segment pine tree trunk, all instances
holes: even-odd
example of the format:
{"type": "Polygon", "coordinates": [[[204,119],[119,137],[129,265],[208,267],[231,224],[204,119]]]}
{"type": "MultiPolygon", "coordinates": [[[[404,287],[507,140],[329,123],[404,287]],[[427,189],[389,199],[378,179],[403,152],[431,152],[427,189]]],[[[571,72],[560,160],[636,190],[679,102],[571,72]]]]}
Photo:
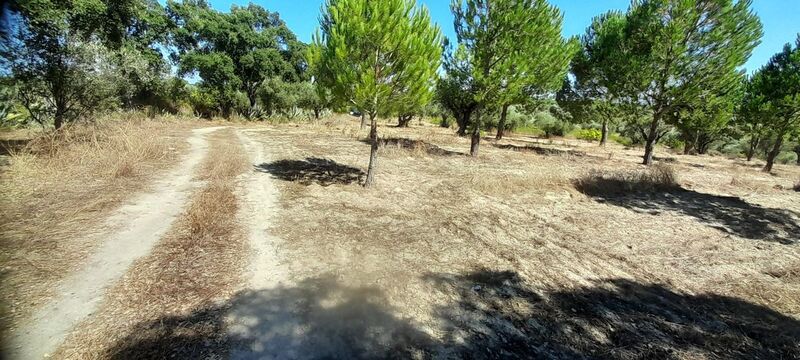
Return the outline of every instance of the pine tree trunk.
{"type": "Polygon", "coordinates": [[[471,140],[470,155],[473,157],[477,157],[478,155],[480,143],[480,112],[475,120],[474,127],[472,133],[471,140]]]}
{"type": "Polygon", "coordinates": [[[504,134],[507,115],[507,111],[509,107],[509,105],[503,105],[497,131],[496,140],[500,140],[503,138],[504,134]]]}
{"type": "Polygon", "coordinates": [[[774,165],[775,159],[779,154],[783,143],[783,132],[780,132],[779,136],[777,137],[774,145],[767,157],[767,161],[765,166],[763,169],[764,172],[771,172],[774,165]]]}
{"type": "Polygon", "coordinates": [[[653,161],[653,156],[655,145],[657,139],[658,133],[658,126],[660,122],[660,114],[656,113],[652,121],[646,141],[645,148],[645,153],[643,157],[643,165],[652,165],[653,161]]]}
{"type": "Polygon", "coordinates": [[[608,119],[604,118],[602,122],[601,133],[600,146],[606,146],[608,139],[609,132],[608,125],[608,119]]]}
{"type": "Polygon", "coordinates": [[[370,129],[369,138],[371,146],[370,153],[370,157],[367,174],[364,185],[364,187],[368,188],[372,186],[374,182],[374,173],[377,166],[378,139],[377,134],[377,123],[375,114],[370,114],[370,129]]]}

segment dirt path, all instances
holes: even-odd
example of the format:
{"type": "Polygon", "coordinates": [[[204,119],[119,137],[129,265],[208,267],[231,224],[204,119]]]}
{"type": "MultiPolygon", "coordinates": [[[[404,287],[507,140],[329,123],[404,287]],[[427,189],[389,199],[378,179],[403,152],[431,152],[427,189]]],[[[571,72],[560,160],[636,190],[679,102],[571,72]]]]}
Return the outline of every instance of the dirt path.
{"type": "Polygon", "coordinates": [[[254,165],[255,171],[248,172],[242,184],[244,203],[239,213],[240,220],[247,228],[252,255],[250,262],[247,288],[234,304],[226,319],[231,339],[237,339],[230,354],[232,359],[273,358],[286,358],[293,344],[283,341],[292,336],[296,336],[293,300],[285,297],[275,298],[272,295],[288,284],[288,275],[281,263],[277,252],[281,241],[267,231],[278,208],[278,193],[269,174],[257,170],[259,166],[272,159],[264,153],[264,146],[250,137],[247,131],[237,131],[239,138],[254,165]]]}
{"type": "Polygon", "coordinates": [[[191,191],[197,185],[193,180],[195,167],[202,161],[207,151],[207,141],[203,136],[220,128],[216,127],[194,130],[189,140],[190,150],[179,166],[164,176],[162,180],[155,183],[151,192],[139,196],[117,210],[106,221],[107,233],[99,236],[106,238],[101,247],[92,255],[83,269],[65,278],[59,286],[54,299],[34,313],[12,336],[10,343],[10,359],[41,359],[54,350],[74,326],[94,312],[103,298],[105,289],[123,275],[130,265],[138,258],[147,254],[170,227],[174,219],[180,214],[191,191]]]}

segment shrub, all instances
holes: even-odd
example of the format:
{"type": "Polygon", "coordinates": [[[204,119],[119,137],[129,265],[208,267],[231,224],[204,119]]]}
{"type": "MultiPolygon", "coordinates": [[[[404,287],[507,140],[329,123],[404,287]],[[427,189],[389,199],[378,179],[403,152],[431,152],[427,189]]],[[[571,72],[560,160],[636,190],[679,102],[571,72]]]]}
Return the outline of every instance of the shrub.
{"type": "Polygon", "coordinates": [[[602,132],[597,129],[581,129],[576,132],[575,137],[578,139],[589,141],[600,141],[602,137],[602,132]]]}
{"type": "Polygon", "coordinates": [[[623,195],[629,193],[659,192],[676,190],[680,188],[677,182],[677,178],[674,170],[670,165],[659,163],[644,170],[622,171],[616,171],[612,172],[597,170],[592,170],[586,175],[580,178],[576,179],[573,183],[577,190],[587,195],[594,196],[623,195]]]}
{"type": "Polygon", "coordinates": [[[562,121],[558,119],[554,116],[547,112],[538,112],[534,117],[534,124],[546,134],[544,135],[548,137],[553,136],[563,136],[567,133],[572,129],[572,125],[566,122],[562,121]]]}

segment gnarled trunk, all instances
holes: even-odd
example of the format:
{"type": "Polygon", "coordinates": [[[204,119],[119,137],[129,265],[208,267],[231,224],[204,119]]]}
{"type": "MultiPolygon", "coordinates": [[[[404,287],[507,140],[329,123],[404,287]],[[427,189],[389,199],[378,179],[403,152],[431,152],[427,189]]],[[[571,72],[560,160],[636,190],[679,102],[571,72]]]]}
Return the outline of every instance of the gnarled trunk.
{"type": "Polygon", "coordinates": [[[750,139],[749,143],[749,147],[746,154],[746,161],[750,162],[753,158],[761,141],[759,137],[754,137],[750,139]]]}

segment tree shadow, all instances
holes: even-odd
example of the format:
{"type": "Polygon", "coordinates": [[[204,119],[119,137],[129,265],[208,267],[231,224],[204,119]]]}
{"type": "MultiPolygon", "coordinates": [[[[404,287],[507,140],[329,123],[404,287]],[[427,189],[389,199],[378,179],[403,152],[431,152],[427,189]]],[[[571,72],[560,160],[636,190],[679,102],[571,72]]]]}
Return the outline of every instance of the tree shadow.
{"type": "Polygon", "coordinates": [[[329,186],[335,184],[348,184],[360,182],[366,175],[363,171],[357,168],[341,164],[329,159],[309,157],[304,160],[292,160],[286,159],[258,165],[255,166],[256,171],[268,173],[280,180],[296,182],[305,185],[318,184],[322,186],[329,186]]]}
{"type": "MultiPolygon", "coordinates": [[[[466,156],[466,153],[444,149],[435,145],[419,140],[404,138],[381,138],[379,141],[379,146],[384,147],[393,146],[408,150],[421,151],[433,156],[466,156]]],[[[371,142],[367,139],[361,141],[368,144],[371,142]]]]}
{"type": "Polygon", "coordinates": [[[375,287],[353,287],[342,284],[332,274],[316,278],[308,279],[290,287],[282,286],[272,289],[240,292],[230,302],[201,309],[187,316],[168,317],[140,324],[105,355],[114,359],[167,358],[238,358],[257,359],[266,358],[361,359],[410,358],[432,345],[432,339],[411,322],[394,315],[383,294],[375,287]]]}
{"type": "Polygon", "coordinates": [[[676,186],[655,188],[650,191],[620,191],[620,189],[636,189],[638,185],[620,180],[597,177],[582,182],[576,186],[577,190],[589,196],[593,197],[596,201],[626,208],[637,212],[658,215],[665,211],[677,213],[690,216],[707,225],[729,234],[756,240],[772,241],[784,244],[796,244],[800,239],[800,224],[798,224],[798,215],[788,210],[762,207],[732,196],[722,196],[692,191],[676,186]]]}
{"type": "Polygon", "coordinates": [[[577,288],[537,289],[527,284],[516,272],[481,269],[464,274],[431,274],[424,277],[433,292],[446,301],[434,307],[432,325],[437,329],[425,331],[421,325],[398,315],[378,287],[355,287],[342,284],[333,276],[324,276],[303,281],[294,286],[283,286],[267,290],[240,292],[232,301],[203,308],[185,316],[171,316],[139,324],[103,356],[111,359],[152,358],[308,358],[314,359],[455,358],[487,359],[570,358],[605,358],[610,359],[699,357],[743,359],[762,358],[797,359],[800,352],[800,322],[767,308],[738,299],[710,294],[694,295],[677,292],[659,284],[641,284],[627,279],[612,279],[577,288]]]}
{"type": "Polygon", "coordinates": [[[487,359],[506,358],[549,358],[664,359],[692,357],[742,359],[765,358],[797,359],[800,354],[800,321],[765,307],[734,298],[710,294],[693,295],[677,292],[659,284],[643,284],[625,279],[598,280],[594,285],[567,290],[559,289],[537,291],[520,280],[514,272],[481,269],[465,275],[442,274],[430,275],[428,279],[443,293],[455,294],[455,304],[439,307],[437,317],[448,320],[446,348],[449,353],[462,357],[487,359]]]}
{"type": "Polygon", "coordinates": [[[581,157],[586,156],[588,154],[582,151],[572,150],[563,150],[530,145],[520,146],[510,144],[506,144],[490,143],[495,147],[502,149],[507,149],[515,151],[526,152],[531,152],[535,153],[539,155],[548,156],[567,156],[565,155],[581,157]]]}

